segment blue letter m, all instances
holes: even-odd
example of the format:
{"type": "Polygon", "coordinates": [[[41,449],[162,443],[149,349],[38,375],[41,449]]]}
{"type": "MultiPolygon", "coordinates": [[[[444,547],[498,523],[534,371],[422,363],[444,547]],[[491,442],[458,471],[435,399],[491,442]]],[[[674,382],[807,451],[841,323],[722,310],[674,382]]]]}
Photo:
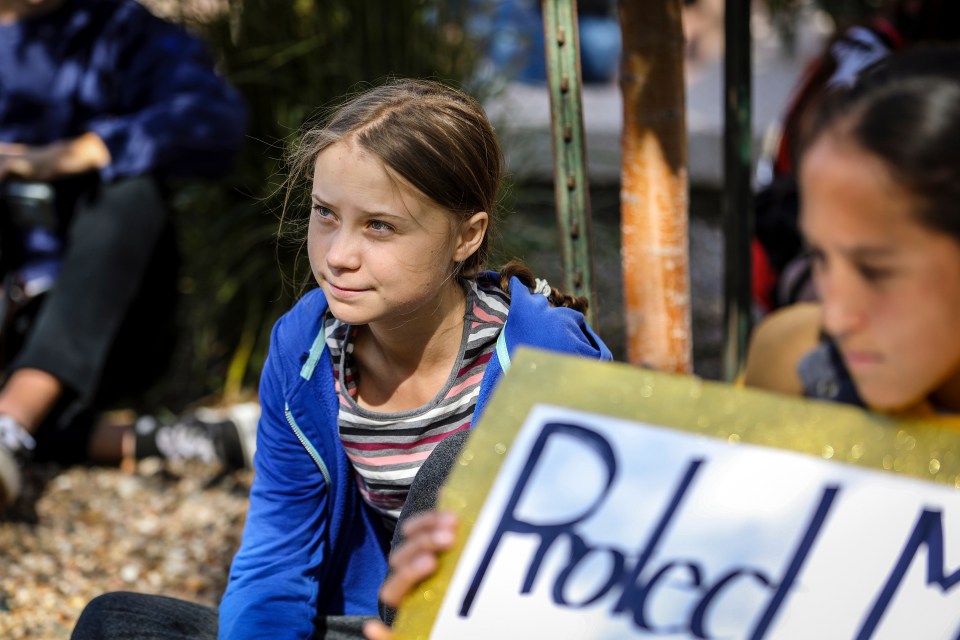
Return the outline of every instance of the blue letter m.
{"type": "Polygon", "coordinates": [[[928,558],[926,584],[931,585],[935,583],[945,592],[953,588],[960,580],[960,568],[947,576],[944,566],[943,531],[941,512],[924,509],[897,563],[864,622],[857,636],[857,640],[868,640],[873,634],[919,549],[924,544],[927,548],[928,558]]]}

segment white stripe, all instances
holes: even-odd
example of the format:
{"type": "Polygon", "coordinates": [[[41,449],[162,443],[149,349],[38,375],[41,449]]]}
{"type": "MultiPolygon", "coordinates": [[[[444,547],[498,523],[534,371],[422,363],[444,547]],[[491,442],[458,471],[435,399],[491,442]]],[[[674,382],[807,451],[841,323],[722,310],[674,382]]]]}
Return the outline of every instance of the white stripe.
{"type": "Polygon", "coordinates": [[[473,401],[479,394],[479,382],[470,392],[465,394],[455,401],[437,406],[426,412],[402,419],[367,418],[353,413],[341,412],[340,421],[355,426],[382,426],[386,425],[393,426],[408,424],[414,424],[420,421],[431,421],[450,413],[456,413],[451,409],[459,409],[473,401]]]}
{"type": "Polygon", "coordinates": [[[382,471],[365,471],[360,474],[364,477],[369,480],[383,481],[388,480],[404,480],[411,481],[419,469],[419,467],[411,469],[406,469],[382,471]]]}
{"type": "Polygon", "coordinates": [[[470,335],[468,343],[468,349],[470,344],[480,341],[486,341],[496,335],[503,326],[499,325],[478,330],[470,335]]]}
{"type": "Polygon", "coordinates": [[[499,315],[505,318],[508,314],[509,310],[509,306],[504,300],[497,296],[489,294],[479,289],[477,291],[477,297],[482,306],[485,306],[495,313],[495,315],[499,315]]]}

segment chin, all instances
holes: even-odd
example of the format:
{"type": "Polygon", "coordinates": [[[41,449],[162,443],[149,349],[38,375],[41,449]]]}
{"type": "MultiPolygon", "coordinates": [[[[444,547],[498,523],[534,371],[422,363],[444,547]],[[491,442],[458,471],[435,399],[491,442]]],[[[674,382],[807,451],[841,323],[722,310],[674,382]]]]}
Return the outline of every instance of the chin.
{"type": "Polygon", "coordinates": [[[873,392],[861,391],[861,398],[870,410],[875,412],[888,414],[903,413],[908,413],[925,405],[926,400],[925,396],[916,397],[910,396],[904,396],[901,389],[894,393],[884,393],[879,390],[873,392]]]}
{"type": "Polygon", "coordinates": [[[331,314],[338,320],[343,323],[353,325],[367,324],[370,320],[369,314],[349,305],[343,304],[335,300],[328,299],[328,307],[331,314]]]}

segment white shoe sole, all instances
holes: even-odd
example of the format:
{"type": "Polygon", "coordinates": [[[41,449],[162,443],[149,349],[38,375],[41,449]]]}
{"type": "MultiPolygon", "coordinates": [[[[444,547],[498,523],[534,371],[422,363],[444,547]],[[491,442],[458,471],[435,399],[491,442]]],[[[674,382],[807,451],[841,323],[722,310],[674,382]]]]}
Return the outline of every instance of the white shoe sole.
{"type": "Polygon", "coordinates": [[[202,407],[197,409],[195,413],[198,419],[208,422],[216,422],[226,420],[230,420],[238,427],[240,443],[247,468],[253,469],[253,459],[256,449],[256,433],[261,412],[261,408],[258,402],[246,402],[233,405],[226,408],[217,409],[202,407]]]}

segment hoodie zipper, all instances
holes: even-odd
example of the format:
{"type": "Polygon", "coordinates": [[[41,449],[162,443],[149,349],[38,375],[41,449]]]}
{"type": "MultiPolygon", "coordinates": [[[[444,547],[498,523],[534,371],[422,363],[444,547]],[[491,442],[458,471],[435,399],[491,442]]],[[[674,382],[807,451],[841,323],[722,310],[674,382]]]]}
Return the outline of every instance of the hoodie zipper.
{"type": "Polygon", "coordinates": [[[306,437],[301,430],[293,417],[288,403],[285,403],[285,416],[288,423],[296,436],[313,460],[323,476],[325,481],[328,486],[332,486],[330,474],[326,465],[315,448],[306,437]]]}

